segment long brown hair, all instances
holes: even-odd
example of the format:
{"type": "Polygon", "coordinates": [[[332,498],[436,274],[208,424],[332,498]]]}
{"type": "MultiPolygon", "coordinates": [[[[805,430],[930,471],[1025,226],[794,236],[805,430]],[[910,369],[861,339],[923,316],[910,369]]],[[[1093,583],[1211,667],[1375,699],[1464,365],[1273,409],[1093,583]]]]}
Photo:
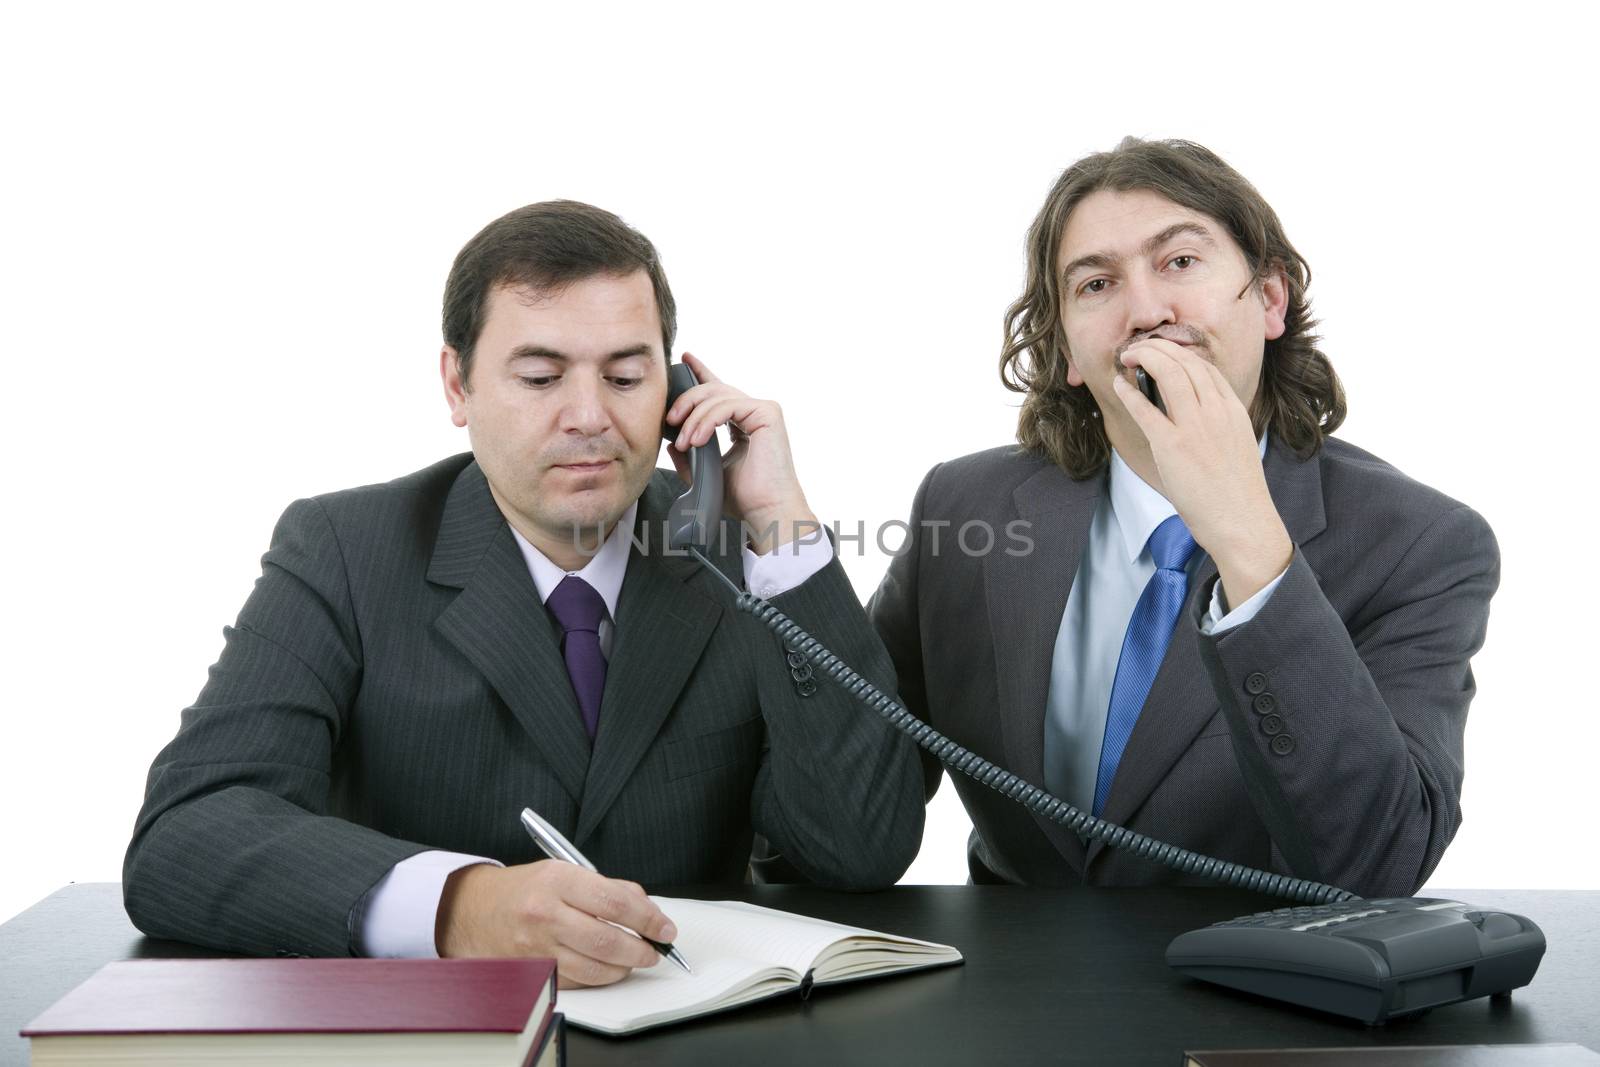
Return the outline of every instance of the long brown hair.
{"type": "Polygon", "coordinates": [[[1070,166],[1056,182],[1028,232],[1026,289],[1005,313],[1005,344],[1000,358],[1001,381],[1008,389],[1025,394],[1016,433],[1022,447],[1041,451],[1076,479],[1096,475],[1109,463],[1110,447],[1096,402],[1086,386],[1069,386],[1056,263],[1068,216],[1086,195],[1105,189],[1120,191],[1147,190],[1220,222],[1242,250],[1256,287],[1278,270],[1283,272],[1289,295],[1283,336],[1266,342],[1261,377],[1251,416],[1258,437],[1269,425],[1274,435],[1303,458],[1315,453],[1326,436],[1338,428],[1347,413],[1343,389],[1327,357],[1319,350],[1306,291],[1312,275],[1308,264],[1289,242],[1275,213],[1251,184],[1207,148],[1184,140],[1146,141],[1129,137],[1111,151],[1089,155],[1070,166]]]}

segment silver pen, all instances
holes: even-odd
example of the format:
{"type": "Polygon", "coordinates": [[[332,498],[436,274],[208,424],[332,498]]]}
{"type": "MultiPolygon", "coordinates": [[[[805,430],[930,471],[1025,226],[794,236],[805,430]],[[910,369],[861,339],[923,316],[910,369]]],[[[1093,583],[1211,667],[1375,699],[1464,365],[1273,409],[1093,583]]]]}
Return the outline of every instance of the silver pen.
{"type": "MultiPolygon", "coordinates": [[[[531,809],[525,807],[521,813],[521,822],[538,846],[552,859],[572,863],[592,872],[599,873],[596,867],[554,827],[531,809]]],[[[660,954],[679,966],[687,973],[693,973],[692,969],[680,952],[671,944],[656,941],[633,931],[660,954]]]]}

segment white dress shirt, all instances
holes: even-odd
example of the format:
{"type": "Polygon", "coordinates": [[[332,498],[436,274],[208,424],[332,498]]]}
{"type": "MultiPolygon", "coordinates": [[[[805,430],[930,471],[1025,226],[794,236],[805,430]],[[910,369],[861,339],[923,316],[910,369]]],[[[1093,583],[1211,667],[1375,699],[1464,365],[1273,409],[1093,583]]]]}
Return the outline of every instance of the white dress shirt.
{"type": "MultiPolygon", "coordinates": [[[[448,876],[462,867],[482,863],[504,866],[493,859],[442,851],[426,851],[398,863],[370,890],[358,925],[356,950],[360,955],[372,957],[437,958],[435,932],[439,902],[448,876]]],[[[602,597],[607,611],[597,630],[602,655],[609,659],[615,627],[613,621],[629,558],[638,501],[626,510],[598,551],[580,571],[565,572],[513,528],[512,532],[524,557],[542,603],[546,600],[563,578],[572,573],[591,585],[602,597]]],[[[824,536],[815,540],[801,539],[759,556],[746,546],[742,555],[747,587],[766,599],[795,588],[826,566],[835,556],[831,542],[824,536]]]]}
{"type": "MultiPolygon", "coordinates": [[[[1135,473],[1113,449],[1107,490],[1092,519],[1088,540],[1062,616],[1052,660],[1044,735],[1045,786],[1050,793],[1086,811],[1091,811],[1112,689],[1126,630],[1138,600],[1157,567],[1146,544],[1157,527],[1177,512],[1171,503],[1135,473]]],[[[1253,596],[1224,615],[1222,582],[1216,582],[1201,632],[1220,633],[1249,621],[1267,601],[1283,577],[1282,573],[1253,596]]],[[[1191,584],[1205,555],[1198,547],[1185,566],[1191,584]]],[[[1257,444],[1264,457],[1266,435],[1257,444]]]]}

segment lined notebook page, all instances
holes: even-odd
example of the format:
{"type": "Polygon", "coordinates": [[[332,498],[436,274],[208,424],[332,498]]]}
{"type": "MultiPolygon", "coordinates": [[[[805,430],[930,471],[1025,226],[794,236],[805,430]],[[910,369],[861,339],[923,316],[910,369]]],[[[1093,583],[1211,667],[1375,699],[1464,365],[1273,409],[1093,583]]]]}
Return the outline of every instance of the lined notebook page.
{"type": "MultiPolygon", "coordinates": [[[[612,1033],[754,1000],[796,985],[824,949],[842,939],[864,936],[882,945],[886,936],[854,927],[794,915],[741,902],[652,897],[679,929],[675,944],[694,969],[692,976],[665,960],[649,968],[637,970],[617,984],[593,989],[565,990],[558,995],[558,1008],[574,1023],[612,1033]]],[[[903,938],[903,944],[942,947],[903,938]]]]}
{"type": "Polygon", "coordinates": [[[789,914],[742,902],[724,901],[716,905],[731,910],[740,910],[787,921],[781,925],[793,929],[792,947],[808,962],[797,968],[803,974],[806,969],[814,970],[814,977],[818,982],[868,974],[878,970],[908,969],[940,962],[955,962],[963,959],[959,951],[947,945],[789,914]],[[820,935],[814,939],[804,935],[813,929],[820,935]]]}
{"type": "Polygon", "coordinates": [[[716,931],[716,936],[729,938],[726,951],[768,965],[782,965],[794,971],[797,979],[810,969],[818,956],[834,942],[853,937],[878,937],[883,936],[864,929],[784,912],[738,901],[700,901],[657,898],[662,910],[676,921],[677,910],[687,906],[706,915],[708,925],[716,931]]]}

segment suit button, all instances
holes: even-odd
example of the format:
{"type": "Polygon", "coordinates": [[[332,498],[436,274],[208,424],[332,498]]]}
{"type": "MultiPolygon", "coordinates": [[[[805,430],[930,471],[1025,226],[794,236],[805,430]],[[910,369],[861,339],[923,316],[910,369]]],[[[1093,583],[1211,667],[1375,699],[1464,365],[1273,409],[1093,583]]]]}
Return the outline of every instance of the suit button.
{"type": "Polygon", "coordinates": [[[1253,709],[1257,714],[1266,715],[1273,713],[1276,709],[1276,697],[1270,693],[1264,692],[1254,697],[1252,704],[1253,709]]]}
{"type": "Polygon", "coordinates": [[[1263,733],[1269,736],[1277,736],[1282,734],[1284,727],[1283,719],[1275,714],[1266,714],[1260,720],[1260,727],[1263,733]]]}
{"type": "Polygon", "coordinates": [[[1276,755],[1285,756],[1291,753],[1295,747],[1295,743],[1291,736],[1285,733],[1281,733],[1273,737],[1270,747],[1276,755]]]}
{"type": "Polygon", "coordinates": [[[805,681],[811,678],[813,674],[811,664],[803,663],[791,669],[791,676],[798,682],[805,681]]]}
{"type": "Polygon", "coordinates": [[[816,691],[816,683],[808,678],[797,682],[796,689],[802,697],[808,697],[816,691]]]}
{"type": "Polygon", "coordinates": [[[1260,672],[1253,672],[1246,677],[1245,684],[1246,692],[1253,696],[1263,693],[1266,689],[1268,684],[1266,676],[1260,672]]]}
{"type": "Polygon", "coordinates": [[[807,659],[803,654],[793,651],[789,651],[786,656],[787,662],[791,668],[797,668],[807,663],[807,659]]]}

